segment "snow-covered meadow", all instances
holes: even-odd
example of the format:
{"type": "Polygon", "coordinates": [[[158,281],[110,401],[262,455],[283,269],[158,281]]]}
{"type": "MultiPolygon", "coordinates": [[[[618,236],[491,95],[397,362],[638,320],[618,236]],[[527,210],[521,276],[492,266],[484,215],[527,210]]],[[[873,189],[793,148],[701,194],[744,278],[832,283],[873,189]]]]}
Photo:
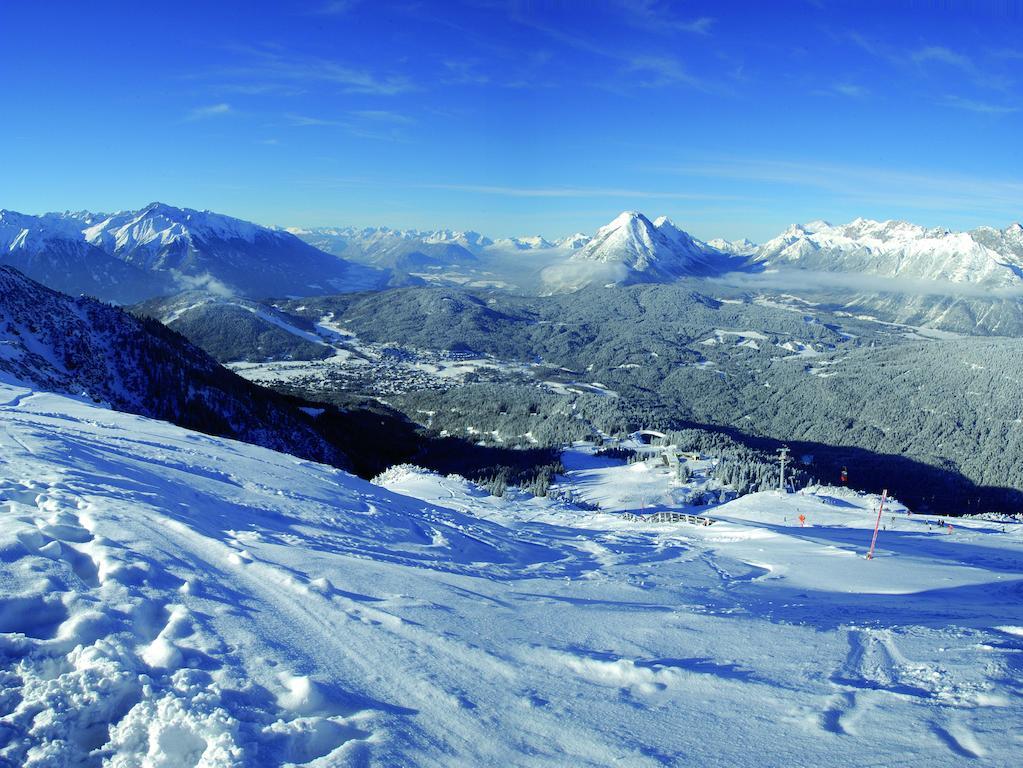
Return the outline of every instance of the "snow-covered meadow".
{"type": "MultiPolygon", "coordinates": [[[[587,511],[562,500],[488,496],[464,481],[398,467],[371,484],[321,465],[6,383],[0,396],[0,764],[36,766],[499,765],[961,765],[1016,766],[1023,747],[1018,725],[1023,709],[1023,524],[1009,520],[955,520],[952,531],[894,505],[884,516],[876,557],[865,561],[878,499],[822,487],[803,494],[756,494],[704,510],[718,521],[707,527],[626,522],[609,511],[587,511]]],[[[597,502],[616,492],[623,508],[635,503],[624,473],[633,472],[633,491],[649,495],[653,481],[629,466],[579,460],[557,485],[597,502]]]]}

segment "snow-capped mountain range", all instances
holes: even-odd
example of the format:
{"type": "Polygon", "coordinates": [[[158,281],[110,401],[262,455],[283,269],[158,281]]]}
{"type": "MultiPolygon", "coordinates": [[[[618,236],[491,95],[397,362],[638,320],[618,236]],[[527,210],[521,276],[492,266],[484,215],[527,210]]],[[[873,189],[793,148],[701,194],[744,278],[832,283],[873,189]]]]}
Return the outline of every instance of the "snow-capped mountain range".
{"type": "Polygon", "coordinates": [[[1001,230],[986,227],[968,232],[955,232],[941,228],[928,228],[901,221],[876,221],[859,218],[845,225],[835,226],[821,220],[790,227],[780,235],[764,244],[753,253],[755,260],[768,267],[793,267],[803,269],[969,284],[994,288],[1008,288],[1023,285],[1023,228],[1018,223],[1001,230]]]}
{"type": "Polygon", "coordinates": [[[858,219],[841,226],[822,221],[793,225],[761,246],[747,240],[698,240],[665,216],[652,220],[640,212],[625,211],[592,235],[578,233],[552,241],[539,235],[494,239],[474,231],[338,227],[307,229],[266,227],[220,214],[154,203],[139,210],[108,214],[69,212],[33,216],[0,209],[0,263],[9,264],[49,286],[72,293],[82,292],[122,304],[196,288],[249,297],[315,295],[428,283],[534,287],[543,292],[574,290],[590,285],[669,282],[688,276],[713,276],[741,270],[749,276],[797,271],[851,276],[850,281],[877,278],[962,286],[966,289],[1013,291],[1023,287],[1023,227],[1016,223],[1004,229],[983,227],[965,233],[904,222],[858,219]]]}
{"type": "Polygon", "coordinates": [[[0,263],[12,266],[53,288],[72,293],[83,292],[117,302],[132,302],[148,295],[160,294],[173,290],[173,282],[168,276],[147,272],[110,254],[85,239],[81,217],[89,214],[49,214],[33,216],[0,209],[0,263]]]}
{"type": "Polygon", "coordinates": [[[640,212],[626,211],[591,235],[579,232],[555,240],[536,235],[494,239],[473,231],[338,227],[287,230],[323,250],[348,259],[392,270],[424,270],[453,266],[514,266],[516,257],[531,254],[547,258],[543,264],[546,289],[574,289],[601,281],[619,283],[671,281],[683,276],[717,273],[736,266],[736,257],[749,257],[757,248],[750,240],[707,243],[695,238],[664,216],[652,221],[640,212]]]}
{"type": "Polygon", "coordinates": [[[494,241],[475,232],[458,232],[449,230],[423,231],[412,229],[394,229],[387,227],[329,227],[307,228],[289,227],[284,230],[327,252],[341,255],[353,249],[366,254],[392,249],[401,244],[454,245],[474,254],[491,245],[494,241]]]}
{"type": "Polygon", "coordinates": [[[264,228],[242,220],[205,211],[175,208],[161,203],[153,203],[138,211],[121,212],[111,215],[85,213],[69,215],[85,224],[83,231],[86,240],[107,252],[116,254],[126,261],[150,268],[179,268],[187,250],[194,250],[196,241],[234,240],[252,244],[264,233],[264,228]]]}
{"type": "Polygon", "coordinates": [[[739,256],[749,256],[756,252],[758,245],[747,238],[732,240],[720,238],[708,240],[706,244],[721,252],[739,256]]]}
{"type": "Polygon", "coordinates": [[[32,216],[0,210],[0,262],[10,264],[49,285],[75,293],[84,292],[109,300],[126,302],[198,287],[252,296],[308,295],[380,287],[384,276],[327,254],[289,233],[215,213],[153,203],[140,210],[109,214],[73,212],[32,216]]]}
{"type": "Polygon", "coordinates": [[[447,229],[435,230],[395,229],[384,227],[328,227],[306,228],[290,227],[285,230],[327,252],[345,256],[367,256],[400,250],[406,252],[417,246],[457,246],[473,256],[480,256],[490,252],[498,252],[510,250],[544,250],[558,248],[575,249],[583,247],[590,239],[589,235],[578,233],[553,240],[537,235],[493,239],[472,230],[463,231],[447,229]]]}
{"type": "Polygon", "coordinates": [[[287,231],[316,248],[332,255],[377,269],[383,269],[400,278],[390,282],[417,282],[412,275],[423,270],[475,263],[482,250],[492,244],[491,240],[473,232],[398,230],[385,227],[357,228],[331,228],[311,229],[292,228],[287,231]]]}

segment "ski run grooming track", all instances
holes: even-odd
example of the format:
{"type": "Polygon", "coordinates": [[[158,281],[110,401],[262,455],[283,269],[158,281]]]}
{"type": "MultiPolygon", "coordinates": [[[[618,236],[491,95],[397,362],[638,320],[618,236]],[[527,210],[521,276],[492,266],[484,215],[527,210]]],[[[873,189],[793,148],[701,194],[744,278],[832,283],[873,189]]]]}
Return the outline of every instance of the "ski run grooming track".
{"type": "MultiPolygon", "coordinates": [[[[463,481],[409,468],[391,470],[374,485],[323,465],[0,382],[0,766],[314,766],[1017,765],[1023,746],[1018,727],[1023,709],[1022,525],[959,520],[954,534],[938,533],[926,518],[887,517],[874,561],[864,561],[876,499],[825,488],[806,495],[755,494],[713,509],[714,526],[641,524],[513,493],[496,500],[463,481]]],[[[564,482],[597,483],[604,468],[571,472],[564,482]]]]}

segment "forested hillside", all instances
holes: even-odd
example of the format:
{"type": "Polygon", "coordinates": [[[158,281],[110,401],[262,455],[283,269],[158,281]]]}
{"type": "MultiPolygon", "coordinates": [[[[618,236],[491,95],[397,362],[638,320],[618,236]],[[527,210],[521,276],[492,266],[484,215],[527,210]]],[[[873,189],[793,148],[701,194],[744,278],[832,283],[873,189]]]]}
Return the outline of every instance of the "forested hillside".
{"type": "Polygon", "coordinates": [[[610,433],[645,426],[722,428],[748,444],[766,447],[788,442],[815,459],[808,472],[834,482],[841,468],[852,463],[853,483],[875,490],[886,484],[896,485],[905,499],[951,511],[1015,503],[1023,486],[1023,448],[1017,376],[1023,362],[1023,340],[994,338],[923,339],[910,328],[857,319],[795,300],[780,304],[721,290],[722,301],[703,292],[715,286],[705,281],[682,285],[587,291],[568,296],[526,299],[497,294],[475,296],[447,289],[390,292],[352,299],[317,299],[293,310],[314,315],[328,311],[360,337],[432,348],[470,349],[504,359],[539,362],[600,384],[619,395],[616,399],[589,394],[551,395],[522,384],[466,386],[405,393],[393,402],[412,417],[428,411],[434,427],[457,433],[474,432],[555,445],[602,430],[610,433]]]}
{"type": "Polygon", "coordinates": [[[217,364],[215,360],[181,336],[153,320],[137,318],[117,308],[84,297],[74,298],[61,294],[32,281],[10,267],[0,266],[0,370],[41,389],[83,396],[122,411],[159,419],[211,434],[230,437],[314,460],[349,467],[348,459],[316,430],[311,419],[277,394],[254,385],[217,364]]]}
{"type": "MultiPolygon", "coordinates": [[[[876,322],[783,294],[770,300],[704,279],[675,284],[592,290],[541,298],[447,288],[418,288],[287,301],[244,313],[274,331],[274,360],[324,356],[327,348],[358,356],[374,344],[380,363],[352,379],[350,362],[326,366],[317,384],[283,368],[266,380],[271,385],[320,399],[358,395],[381,399],[434,432],[501,447],[556,448],[574,440],[650,427],[665,429],[694,428],[707,435],[725,433],[739,445],[770,452],[786,443],[808,459],[807,476],[834,482],[845,465],[854,485],[876,491],[889,484],[907,501],[951,512],[1016,503],[1023,485],[1020,410],[1013,393],[1023,358],[1023,341],[1006,338],[927,338],[912,327],[876,322]],[[450,373],[427,375],[423,349],[453,357],[450,373]],[[264,319],[272,315],[293,325],[290,333],[264,319]],[[344,329],[343,346],[326,334],[329,329],[344,329]],[[334,347],[312,345],[309,338],[329,341],[334,347]],[[478,373],[456,374],[479,363],[478,373]]],[[[266,338],[257,333],[234,334],[228,347],[221,329],[238,327],[237,313],[209,303],[201,312],[175,312],[175,326],[222,359],[267,360],[266,338]]]]}

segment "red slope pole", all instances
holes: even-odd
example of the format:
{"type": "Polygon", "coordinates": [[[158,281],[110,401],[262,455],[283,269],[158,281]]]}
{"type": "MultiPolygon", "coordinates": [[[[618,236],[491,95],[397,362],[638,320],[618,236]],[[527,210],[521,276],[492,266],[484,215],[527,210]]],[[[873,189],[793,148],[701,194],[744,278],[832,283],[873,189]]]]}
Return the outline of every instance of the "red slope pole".
{"type": "Polygon", "coordinates": [[[875,546],[878,534],[879,527],[884,505],[886,498],[887,490],[884,488],[879,506],[877,519],[876,521],[872,539],[869,550],[866,556],[866,559],[872,559],[875,546]]]}

